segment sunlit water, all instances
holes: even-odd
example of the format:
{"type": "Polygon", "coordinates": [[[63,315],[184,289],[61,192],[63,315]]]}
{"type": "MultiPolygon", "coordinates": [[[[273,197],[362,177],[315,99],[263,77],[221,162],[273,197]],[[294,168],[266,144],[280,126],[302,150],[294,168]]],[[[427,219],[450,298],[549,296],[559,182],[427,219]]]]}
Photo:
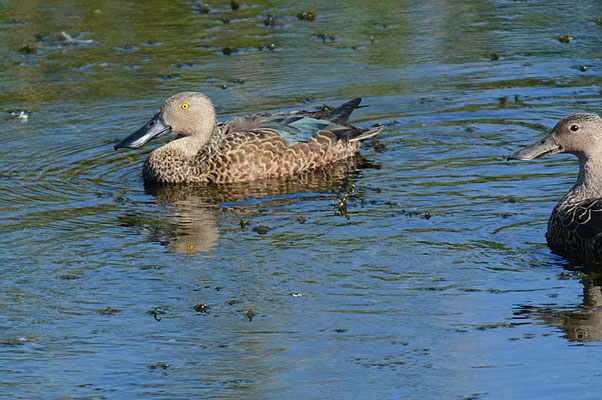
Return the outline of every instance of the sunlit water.
{"type": "Polygon", "coordinates": [[[601,355],[602,324],[600,279],[584,274],[547,250],[544,235],[549,211],[576,178],[577,161],[565,155],[530,163],[507,163],[504,156],[540,138],[561,117],[573,111],[601,112],[602,54],[602,6],[599,1],[329,2],[244,2],[234,11],[229,1],[185,2],[80,2],[0,0],[0,161],[0,396],[8,398],[269,398],[386,399],[483,398],[598,398],[602,386],[601,355]],[[152,148],[115,152],[111,146],[147,121],[167,96],[185,90],[200,90],[213,99],[221,119],[244,113],[318,107],[361,96],[369,107],[356,110],[351,120],[361,126],[386,125],[377,144],[363,146],[361,159],[292,179],[223,187],[146,189],[140,177],[143,160],[152,148]],[[315,11],[315,21],[299,20],[297,13],[315,11]],[[61,30],[77,39],[92,43],[68,43],[61,30]]]}

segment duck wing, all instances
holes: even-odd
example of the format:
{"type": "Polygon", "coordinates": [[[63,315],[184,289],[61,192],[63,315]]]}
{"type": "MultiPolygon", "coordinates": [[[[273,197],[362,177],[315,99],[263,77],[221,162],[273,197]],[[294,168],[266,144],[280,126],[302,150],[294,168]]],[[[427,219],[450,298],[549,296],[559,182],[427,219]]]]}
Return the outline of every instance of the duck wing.
{"type": "Polygon", "coordinates": [[[359,105],[361,99],[357,98],[349,101],[338,107],[313,112],[303,110],[278,113],[263,113],[237,118],[222,124],[221,129],[225,137],[232,135],[239,137],[247,135],[249,141],[261,140],[276,136],[284,138],[289,145],[299,142],[309,142],[319,131],[327,131],[333,133],[338,141],[344,139],[351,141],[364,140],[377,134],[380,128],[371,129],[361,128],[346,124],[350,115],[359,105]]]}
{"type": "Polygon", "coordinates": [[[596,242],[602,238],[602,199],[591,199],[579,203],[572,207],[559,213],[558,217],[563,226],[570,232],[572,232],[585,242],[596,242]]]}

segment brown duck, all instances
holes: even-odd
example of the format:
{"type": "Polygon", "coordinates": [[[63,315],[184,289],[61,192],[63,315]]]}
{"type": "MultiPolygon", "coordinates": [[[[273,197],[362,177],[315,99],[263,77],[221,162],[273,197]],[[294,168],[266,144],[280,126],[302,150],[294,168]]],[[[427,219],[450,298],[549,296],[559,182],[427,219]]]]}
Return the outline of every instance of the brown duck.
{"type": "Polygon", "coordinates": [[[183,92],[170,97],[148,123],[116,145],[114,149],[139,147],[147,142],[173,133],[177,135],[175,139],[150,153],[143,167],[143,177],[146,181],[158,183],[221,183],[240,182],[298,173],[316,168],[351,156],[356,153],[364,140],[377,134],[382,127],[367,129],[348,125],[347,120],[354,109],[358,108],[361,98],[354,99],[336,108],[313,112],[299,111],[276,113],[259,113],[218,123],[215,110],[209,98],[199,92],[183,92]]]}
{"type": "Polygon", "coordinates": [[[577,181],[569,191],[558,203],[553,210],[549,220],[546,237],[548,245],[552,251],[572,261],[585,264],[602,263],[602,118],[595,114],[575,113],[567,116],[557,123],[547,137],[527,148],[511,155],[507,159],[528,160],[559,153],[570,153],[576,155],[579,160],[580,168],[577,181]]]}

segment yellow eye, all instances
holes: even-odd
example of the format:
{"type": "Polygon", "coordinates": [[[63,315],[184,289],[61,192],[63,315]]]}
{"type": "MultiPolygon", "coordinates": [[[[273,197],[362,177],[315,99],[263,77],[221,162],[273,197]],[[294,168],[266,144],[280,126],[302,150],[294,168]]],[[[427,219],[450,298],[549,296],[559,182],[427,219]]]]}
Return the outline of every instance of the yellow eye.
{"type": "Polygon", "coordinates": [[[183,110],[187,110],[189,108],[189,104],[187,103],[182,103],[181,107],[183,110]]]}

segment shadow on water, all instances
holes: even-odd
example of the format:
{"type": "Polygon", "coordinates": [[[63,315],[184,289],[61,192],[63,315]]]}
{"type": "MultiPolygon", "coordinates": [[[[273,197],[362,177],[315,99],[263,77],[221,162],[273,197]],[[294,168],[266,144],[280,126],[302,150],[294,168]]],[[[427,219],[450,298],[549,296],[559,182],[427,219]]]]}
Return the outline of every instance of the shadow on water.
{"type": "MultiPolygon", "coordinates": [[[[335,212],[345,215],[346,211],[345,205],[346,197],[353,189],[353,180],[358,178],[362,170],[379,168],[358,155],[348,159],[298,175],[244,183],[216,185],[217,184],[192,186],[184,185],[158,185],[145,183],[145,192],[153,196],[156,204],[161,207],[167,209],[172,218],[156,222],[149,226],[149,222],[127,216],[122,218],[122,224],[126,226],[135,226],[145,232],[151,241],[159,242],[167,247],[169,252],[182,253],[202,253],[211,251],[216,247],[220,236],[220,219],[223,212],[245,216],[256,213],[257,199],[263,203],[288,203],[298,201],[309,194],[321,195],[326,194],[334,199],[335,212]]],[[[241,217],[240,225],[243,230],[247,221],[241,217]]],[[[261,228],[253,228],[259,233],[263,233],[261,228]]]]}
{"type": "Polygon", "coordinates": [[[580,278],[580,282],[583,286],[582,303],[572,307],[552,305],[517,305],[513,312],[516,319],[531,319],[541,321],[545,324],[560,329],[563,333],[563,337],[572,342],[597,342],[602,341],[602,270],[599,265],[583,267],[565,262],[564,268],[570,273],[560,273],[560,279],[565,280],[572,279],[576,276],[580,278]]]}

